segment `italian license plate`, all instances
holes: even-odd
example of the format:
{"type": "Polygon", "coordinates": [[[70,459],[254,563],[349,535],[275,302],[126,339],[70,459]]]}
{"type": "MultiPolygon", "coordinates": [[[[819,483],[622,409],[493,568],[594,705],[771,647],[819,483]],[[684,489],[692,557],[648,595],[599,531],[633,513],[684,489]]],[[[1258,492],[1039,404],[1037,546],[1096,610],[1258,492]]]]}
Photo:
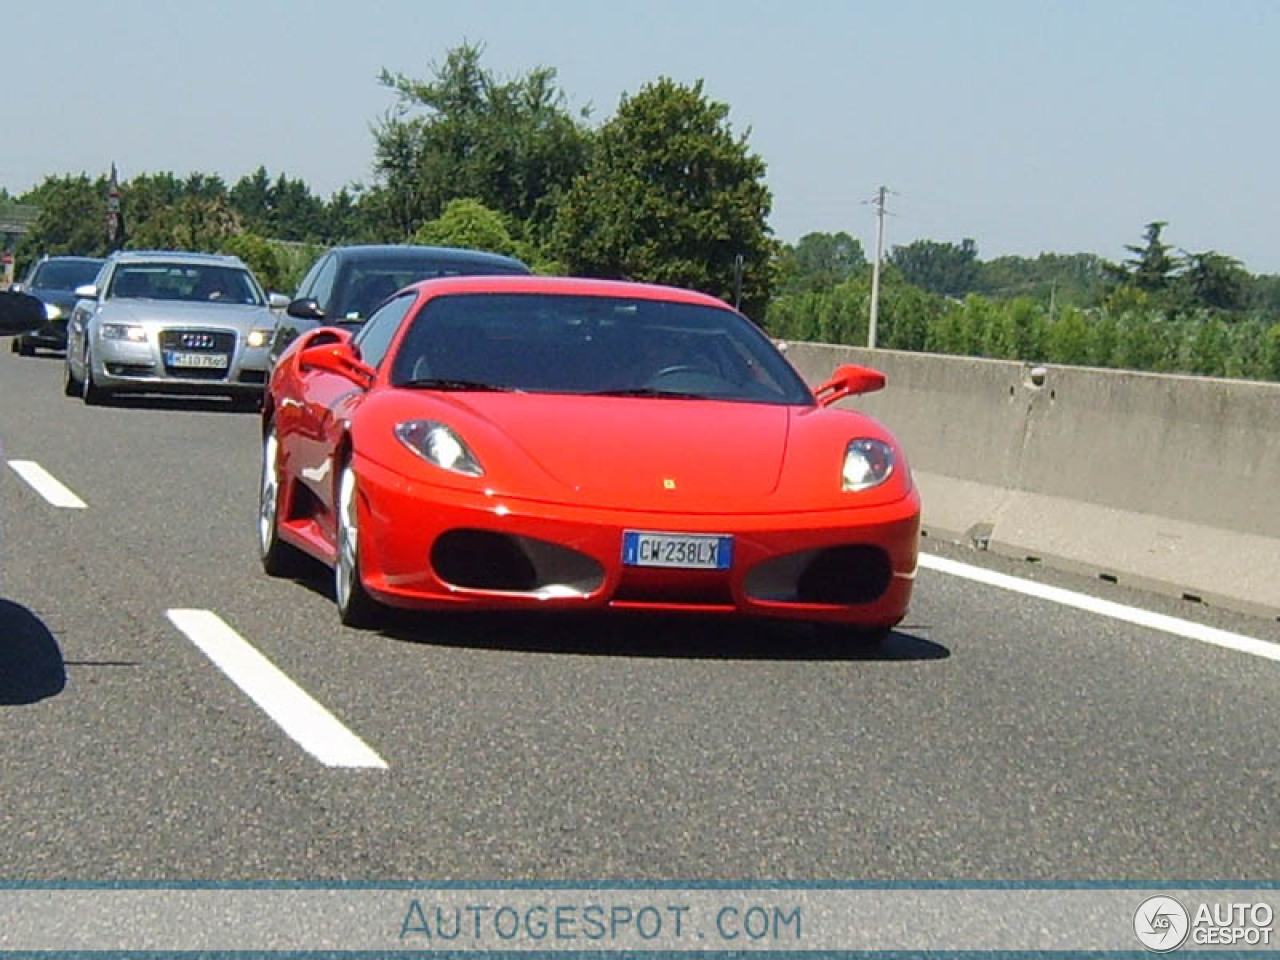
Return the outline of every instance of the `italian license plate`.
{"type": "Polygon", "coordinates": [[[179,352],[173,351],[166,354],[166,362],[169,366],[176,367],[210,369],[222,369],[229,366],[229,356],[225,354],[214,354],[179,352]]]}
{"type": "Polygon", "coordinates": [[[634,566],[720,570],[729,569],[732,561],[733,536],[703,535],[640,531],[624,531],[623,544],[623,564],[634,566]]]}

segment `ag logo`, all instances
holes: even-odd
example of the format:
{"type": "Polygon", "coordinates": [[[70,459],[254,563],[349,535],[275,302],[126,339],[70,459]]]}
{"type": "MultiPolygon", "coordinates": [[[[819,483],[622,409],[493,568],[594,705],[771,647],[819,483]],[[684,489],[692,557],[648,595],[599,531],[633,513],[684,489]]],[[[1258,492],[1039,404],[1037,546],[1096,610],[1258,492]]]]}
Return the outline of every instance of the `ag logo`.
{"type": "Polygon", "coordinates": [[[1164,953],[1177,949],[1185,941],[1189,931],[1190,921],[1189,914],[1179,901],[1169,896],[1157,895],[1144,900],[1135,913],[1133,924],[1135,934],[1144,947],[1153,952],[1164,953]]]}

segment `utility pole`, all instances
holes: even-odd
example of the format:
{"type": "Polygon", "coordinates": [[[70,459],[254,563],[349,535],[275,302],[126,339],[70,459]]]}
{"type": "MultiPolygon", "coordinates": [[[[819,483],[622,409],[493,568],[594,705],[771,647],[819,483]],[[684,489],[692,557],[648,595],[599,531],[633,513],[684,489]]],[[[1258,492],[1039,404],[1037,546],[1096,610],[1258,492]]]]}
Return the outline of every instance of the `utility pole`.
{"type": "Polygon", "coordinates": [[[877,227],[876,246],[873,267],[868,336],[868,348],[875,349],[876,345],[878,316],[881,260],[883,255],[884,221],[886,210],[886,196],[888,192],[887,187],[881,186],[873,203],[877,212],[877,227]]]}

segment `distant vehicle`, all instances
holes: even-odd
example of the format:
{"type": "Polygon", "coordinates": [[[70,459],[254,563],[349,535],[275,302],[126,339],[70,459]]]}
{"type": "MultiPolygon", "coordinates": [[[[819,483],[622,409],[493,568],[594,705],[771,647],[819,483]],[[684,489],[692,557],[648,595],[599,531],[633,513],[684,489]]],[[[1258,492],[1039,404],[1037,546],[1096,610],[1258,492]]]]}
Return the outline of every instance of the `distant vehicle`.
{"type": "Polygon", "coordinates": [[[282,294],[265,295],[247,266],[236,257],[176,251],[124,251],[110,256],[94,283],[79,287],[75,292],[79,299],[69,321],[64,379],[65,392],[90,404],[102,402],[114,393],[178,393],[226,395],[245,408],[256,408],[265,385],[269,342],[276,321],[270,307],[282,308],[288,301],[282,294]]]}
{"type": "Polygon", "coordinates": [[[67,322],[76,302],[74,291],[77,287],[93,282],[105,261],[99,258],[71,256],[44,256],[31,266],[22,282],[11,285],[12,292],[23,292],[41,301],[44,308],[45,322],[37,328],[14,337],[11,345],[13,352],[30,357],[39,349],[62,351],[66,347],[67,322]]]}
{"type": "Polygon", "coordinates": [[[855,410],[831,406],[840,397],[881,389],[886,379],[877,371],[846,365],[813,392],[762,331],[720,300],[685,290],[621,282],[545,277],[465,277],[415,283],[382,305],[357,332],[328,326],[303,334],[275,365],[264,401],[258,549],[268,574],[288,574],[300,551],[332,566],[339,615],[348,626],[375,624],[385,606],[422,610],[647,610],[788,619],[819,623],[848,644],[878,642],[906,612],[916,572],[921,503],[901,448],[887,428],[855,410]]]}
{"type": "Polygon", "coordinates": [[[517,259],[492,253],[459,248],[403,245],[356,245],[333,248],[317,260],[308,271],[283,316],[278,319],[271,347],[272,364],[297,336],[319,326],[329,324],[361,324],[382,301],[397,291],[417,281],[440,277],[470,275],[529,275],[531,269],[517,259]]]}

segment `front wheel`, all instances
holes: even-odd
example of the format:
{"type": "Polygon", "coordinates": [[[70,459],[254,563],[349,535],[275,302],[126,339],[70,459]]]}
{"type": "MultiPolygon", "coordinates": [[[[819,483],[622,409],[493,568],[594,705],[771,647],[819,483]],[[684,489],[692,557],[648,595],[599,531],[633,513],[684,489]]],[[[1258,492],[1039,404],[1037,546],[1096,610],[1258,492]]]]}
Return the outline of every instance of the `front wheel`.
{"type": "Polygon", "coordinates": [[[63,383],[64,395],[68,397],[75,397],[79,395],[81,390],[80,382],[75,377],[72,371],[70,357],[68,356],[64,361],[64,370],[63,383]]]}
{"type": "Polygon", "coordinates": [[[279,508],[281,496],[281,488],[278,461],[279,444],[273,424],[264,439],[260,488],[260,503],[258,523],[260,558],[264,571],[271,577],[290,577],[299,573],[302,565],[302,554],[292,545],[281,540],[278,533],[279,508]]]}
{"type": "Polygon", "coordinates": [[[359,520],[356,476],[349,461],[344,467],[339,481],[337,543],[337,554],[334,566],[335,597],[341,622],[347,626],[358,628],[374,627],[382,618],[383,607],[367,593],[361,578],[359,520]]]}
{"type": "Polygon", "coordinates": [[[86,346],[83,358],[83,378],[81,382],[81,398],[86,405],[99,405],[105,402],[109,397],[109,393],[96,385],[94,381],[91,354],[86,346]]]}

